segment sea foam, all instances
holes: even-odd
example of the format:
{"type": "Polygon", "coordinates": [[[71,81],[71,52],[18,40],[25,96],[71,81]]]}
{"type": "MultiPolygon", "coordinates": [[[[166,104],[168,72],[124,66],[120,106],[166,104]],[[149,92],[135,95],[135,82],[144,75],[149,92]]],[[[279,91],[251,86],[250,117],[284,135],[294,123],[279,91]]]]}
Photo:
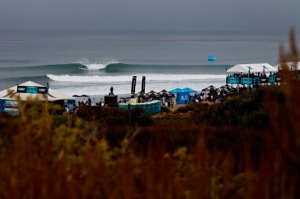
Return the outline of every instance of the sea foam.
{"type": "MultiPolygon", "coordinates": [[[[107,76],[101,76],[97,75],[91,76],[81,76],[61,75],[57,75],[47,74],[48,78],[54,81],[65,82],[109,82],[128,82],[132,80],[132,75],[107,76]]],[[[225,79],[227,75],[220,74],[222,75],[210,74],[197,75],[187,74],[172,74],[168,75],[162,74],[146,74],[148,75],[142,74],[137,74],[137,81],[141,81],[142,77],[142,76],[146,76],[146,80],[149,81],[177,81],[192,80],[196,80],[217,79],[225,79]]]]}
{"type": "Polygon", "coordinates": [[[100,62],[95,62],[93,63],[86,59],[84,59],[78,62],[74,62],[79,64],[82,65],[78,67],[79,69],[84,70],[92,71],[93,70],[98,70],[105,69],[108,65],[112,64],[116,64],[120,63],[119,61],[115,60],[106,61],[100,62]]]}

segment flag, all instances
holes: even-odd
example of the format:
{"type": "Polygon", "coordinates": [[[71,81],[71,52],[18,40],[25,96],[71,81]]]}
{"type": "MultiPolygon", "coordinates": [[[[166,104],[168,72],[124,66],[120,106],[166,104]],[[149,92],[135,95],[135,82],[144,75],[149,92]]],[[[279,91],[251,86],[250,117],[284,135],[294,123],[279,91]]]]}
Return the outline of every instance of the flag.
{"type": "Polygon", "coordinates": [[[46,86],[47,90],[50,88],[48,81],[46,86]]]}
{"type": "Polygon", "coordinates": [[[136,80],[136,78],[138,77],[134,76],[132,78],[131,93],[133,96],[135,94],[136,80]]]}
{"type": "Polygon", "coordinates": [[[142,76],[142,83],[141,92],[144,93],[145,93],[145,85],[146,77],[144,76],[142,76]]]}

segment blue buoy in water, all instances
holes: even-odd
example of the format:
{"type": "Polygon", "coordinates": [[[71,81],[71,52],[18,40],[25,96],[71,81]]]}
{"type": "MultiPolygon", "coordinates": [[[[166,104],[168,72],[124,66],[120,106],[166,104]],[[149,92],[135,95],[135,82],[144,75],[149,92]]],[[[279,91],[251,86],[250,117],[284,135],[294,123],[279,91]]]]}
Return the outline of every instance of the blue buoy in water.
{"type": "Polygon", "coordinates": [[[208,56],[208,61],[215,61],[215,56],[211,55],[208,56]]]}

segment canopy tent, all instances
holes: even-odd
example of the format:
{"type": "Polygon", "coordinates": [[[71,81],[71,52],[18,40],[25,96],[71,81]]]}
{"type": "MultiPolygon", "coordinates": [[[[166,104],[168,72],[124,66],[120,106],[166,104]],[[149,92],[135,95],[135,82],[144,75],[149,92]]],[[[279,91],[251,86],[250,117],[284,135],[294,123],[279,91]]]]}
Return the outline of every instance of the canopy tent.
{"type": "Polygon", "coordinates": [[[49,84],[45,87],[39,84],[35,83],[31,81],[29,81],[22,84],[0,91],[0,105],[1,103],[0,111],[5,111],[5,110],[12,102],[16,101],[16,97],[17,97],[22,101],[26,101],[28,97],[36,98],[41,101],[46,101],[61,104],[62,106],[65,104],[74,106],[75,104],[75,98],[65,94],[49,88],[49,84]],[[10,90],[10,92],[7,91],[10,90]]]}
{"type": "Polygon", "coordinates": [[[214,87],[216,86],[211,85],[208,87],[201,90],[204,92],[210,92],[218,90],[218,88],[214,87]]]}
{"type": "Polygon", "coordinates": [[[167,93],[168,91],[164,89],[163,90],[158,93],[167,93]]]}
{"type": "Polygon", "coordinates": [[[196,93],[197,91],[187,87],[185,88],[176,88],[168,92],[175,94],[176,94],[177,98],[176,96],[176,103],[179,104],[185,104],[189,102],[190,101],[190,97],[189,94],[192,93],[196,93]]]}
{"type": "Polygon", "coordinates": [[[284,63],[280,63],[273,67],[276,68],[277,70],[281,70],[283,69],[283,65],[285,64],[288,68],[288,70],[300,70],[300,62],[284,62],[284,63]]]}
{"type": "Polygon", "coordinates": [[[236,93],[237,91],[237,89],[227,84],[225,85],[218,88],[218,89],[221,93],[222,91],[226,93],[236,93]]]}
{"type": "Polygon", "coordinates": [[[147,98],[150,96],[148,94],[141,91],[139,92],[134,94],[134,97],[137,98],[139,97],[143,98],[147,98]]]}
{"type": "Polygon", "coordinates": [[[147,93],[148,97],[153,98],[159,98],[160,95],[156,93],[147,93]]]}
{"type": "Polygon", "coordinates": [[[175,88],[175,89],[168,91],[171,93],[181,93],[182,91],[182,89],[180,88],[175,88]]]}
{"type": "Polygon", "coordinates": [[[144,98],[149,98],[149,95],[144,93],[140,93],[140,95],[139,93],[137,97],[144,98]]]}
{"type": "Polygon", "coordinates": [[[171,97],[173,94],[164,89],[163,90],[159,92],[160,97],[171,97]]]}
{"type": "Polygon", "coordinates": [[[192,89],[188,87],[184,88],[180,89],[182,88],[176,88],[168,92],[173,93],[187,93],[185,92],[192,93],[196,93],[197,91],[192,89]]]}
{"type": "Polygon", "coordinates": [[[224,87],[226,91],[231,92],[237,92],[237,89],[230,85],[226,84],[226,85],[220,87],[219,89],[220,89],[221,91],[222,87],[224,87]]]}
{"type": "Polygon", "coordinates": [[[40,100],[50,101],[65,100],[75,100],[75,98],[65,94],[57,91],[50,88],[47,88],[47,91],[41,92],[20,92],[20,89],[18,92],[18,87],[21,87],[21,85],[24,89],[25,87],[30,88],[46,88],[39,84],[35,83],[31,81],[29,81],[22,84],[0,91],[0,100],[15,100],[15,97],[20,97],[20,100],[24,101],[27,100],[28,97],[36,98],[36,97],[40,100]],[[11,90],[12,91],[11,95],[9,95],[7,90],[11,90]]]}
{"type": "Polygon", "coordinates": [[[152,90],[147,93],[149,94],[153,94],[154,93],[155,95],[156,92],[152,90]]]}
{"type": "Polygon", "coordinates": [[[245,74],[252,73],[263,73],[278,72],[278,69],[277,69],[269,64],[267,63],[258,63],[254,64],[238,64],[234,66],[227,70],[227,73],[241,73],[245,74]]]}
{"type": "Polygon", "coordinates": [[[147,93],[146,93],[149,98],[151,98],[155,99],[160,97],[160,94],[152,90],[150,91],[147,93]]]}

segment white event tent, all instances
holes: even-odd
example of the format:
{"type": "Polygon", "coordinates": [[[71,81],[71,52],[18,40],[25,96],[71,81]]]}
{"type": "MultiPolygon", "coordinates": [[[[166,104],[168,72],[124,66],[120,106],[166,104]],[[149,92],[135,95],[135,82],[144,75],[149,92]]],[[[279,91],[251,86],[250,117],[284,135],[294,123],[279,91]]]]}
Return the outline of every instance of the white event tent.
{"type": "Polygon", "coordinates": [[[34,82],[30,81],[29,81],[16,86],[14,86],[10,88],[0,91],[0,100],[15,100],[15,97],[20,97],[20,100],[23,101],[27,100],[28,97],[36,98],[36,96],[39,100],[48,101],[68,100],[76,100],[76,98],[70,96],[50,88],[47,89],[47,92],[43,93],[32,93],[22,92],[18,92],[17,89],[18,86],[31,87],[43,87],[43,86],[34,82]],[[9,97],[8,93],[8,89],[12,91],[12,93],[9,97]]]}
{"type": "Polygon", "coordinates": [[[46,87],[31,81],[30,81],[14,86],[10,88],[0,91],[0,111],[12,112],[16,113],[17,111],[15,107],[16,107],[17,103],[16,98],[18,98],[22,101],[26,101],[28,97],[36,98],[41,101],[45,101],[50,102],[54,104],[59,104],[62,106],[66,105],[70,105],[74,106],[76,98],[70,96],[50,88],[48,86],[46,87]],[[10,93],[7,92],[10,91],[10,93]]]}
{"type": "Polygon", "coordinates": [[[282,70],[282,66],[285,64],[288,68],[290,70],[295,70],[295,67],[294,67],[296,63],[296,70],[300,70],[300,62],[295,62],[297,63],[293,62],[286,62],[284,63],[280,63],[277,65],[273,67],[277,68],[275,69],[282,70]]]}
{"type": "Polygon", "coordinates": [[[239,73],[248,74],[249,72],[252,73],[263,73],[278,72],[278,69],[277,69],[269,64],[267,63],[255,63],[253,64],[238,64],[234,66],[227,70],[227,73],[239,73]]]}

